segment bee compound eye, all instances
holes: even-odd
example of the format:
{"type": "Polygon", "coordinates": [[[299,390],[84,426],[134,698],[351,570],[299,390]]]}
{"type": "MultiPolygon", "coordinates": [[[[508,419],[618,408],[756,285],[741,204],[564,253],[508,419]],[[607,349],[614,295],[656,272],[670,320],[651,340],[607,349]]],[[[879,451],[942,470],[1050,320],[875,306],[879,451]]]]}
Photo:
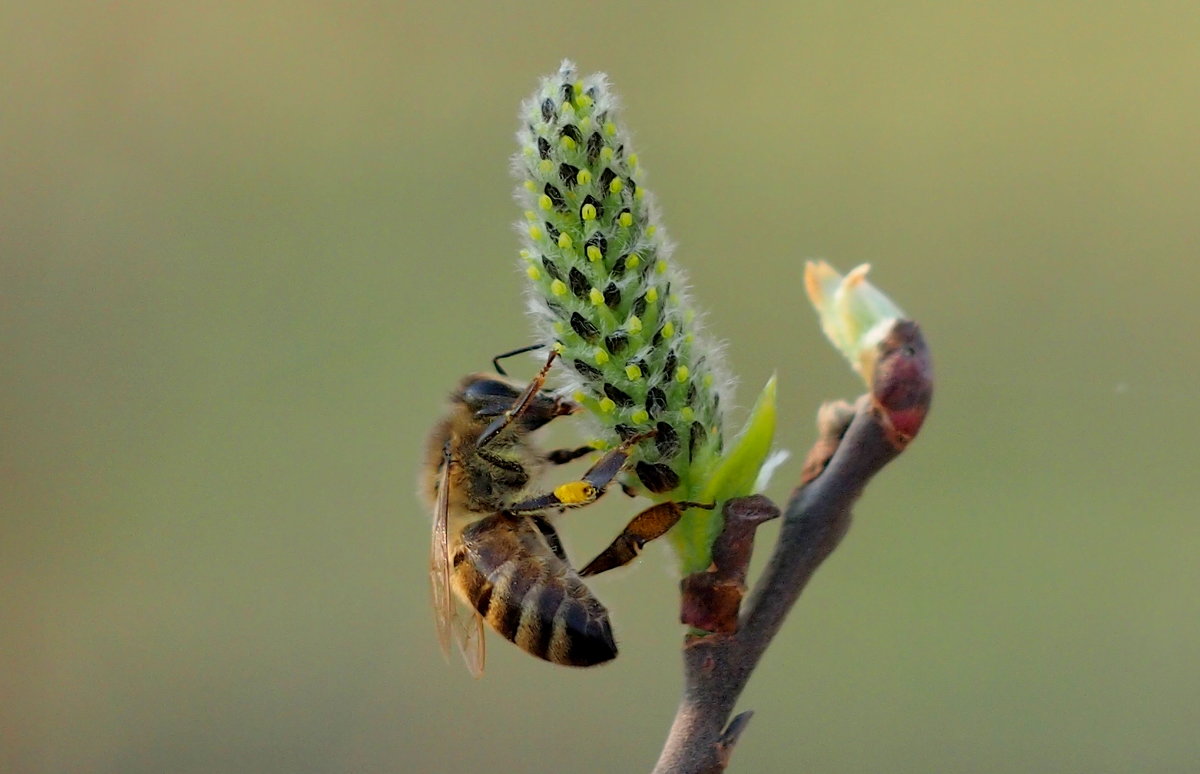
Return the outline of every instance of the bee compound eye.
{"type": "Polygon", "coordinates": [[[480,378],[472,381],[463,388],[461,395],[464,402],[473,407],[479,407],[494,403],[499,399],[515,400],[520,393],[511,385],[498,379],[480,378]]]}

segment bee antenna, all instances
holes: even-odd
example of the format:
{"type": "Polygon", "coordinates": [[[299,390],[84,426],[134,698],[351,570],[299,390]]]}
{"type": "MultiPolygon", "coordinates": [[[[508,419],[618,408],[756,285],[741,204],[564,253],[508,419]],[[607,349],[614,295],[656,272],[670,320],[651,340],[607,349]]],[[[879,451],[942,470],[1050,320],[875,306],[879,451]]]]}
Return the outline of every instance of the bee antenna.
{"type": "Polygon", "coordinates": [[[492,363],[497,373],[503,376],[509,375],[501,365],[499,361],[516,355],[540,349],[546,346],[544,343],[537,343],[529,345],[500,354],[492,358],[492,363]]]}

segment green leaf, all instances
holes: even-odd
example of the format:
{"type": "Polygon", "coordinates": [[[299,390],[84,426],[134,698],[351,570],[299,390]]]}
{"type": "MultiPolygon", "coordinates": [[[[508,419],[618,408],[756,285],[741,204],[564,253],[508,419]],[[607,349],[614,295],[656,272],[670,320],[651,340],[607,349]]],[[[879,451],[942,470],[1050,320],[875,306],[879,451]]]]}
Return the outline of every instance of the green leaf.
{"type": "Polygon", "coordinates": [[[771,449],[776,421],[776,377],[772,376],[761,391],[737,439],[722,457],[700,489],[699,502],[716,502],[716,508],[710,511],[694,509],[686,513],[680,523],[671,533],[671,538],[680,556],[684,574],[702,571],[711,564],[711,546],[723,524],[722,510],[725,500],[751,494],[760,469],[771,449]]]}

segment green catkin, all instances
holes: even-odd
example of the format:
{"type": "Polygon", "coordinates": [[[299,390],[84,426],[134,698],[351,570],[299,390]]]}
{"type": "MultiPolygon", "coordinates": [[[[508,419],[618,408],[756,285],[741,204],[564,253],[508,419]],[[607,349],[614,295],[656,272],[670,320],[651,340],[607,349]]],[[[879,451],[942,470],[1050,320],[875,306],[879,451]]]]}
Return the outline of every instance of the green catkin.
{"type": "MultiPolygon", "coordinates": [[[[671,258],[671,247],[644,182],[645,174],[618,115],[616,99],[602,73],[580,78],[572,64],[565,61],[556,74],[543,79],[537,92],[523,104],[514,172],[522,181],[516,196],[527,217],[518,226],[523,239],[522,264],[530,285],[530,307],[540,341],[557,343],[563,364],[554,368],[556,382],[588,409],[598,422],[597,447],[609,447],[637,433],[656,430],[654,437],[640,443],[631,460],[628,482],[655,499],[689,500],[698,497],[721,454],[724,436],[722,410],[729,381],[722,368],[720,354],[699,331],[685,293],[683,276],[671,258]]],[[[711,518],[706,512],[694,511],[688,517],[711,518]]]]}

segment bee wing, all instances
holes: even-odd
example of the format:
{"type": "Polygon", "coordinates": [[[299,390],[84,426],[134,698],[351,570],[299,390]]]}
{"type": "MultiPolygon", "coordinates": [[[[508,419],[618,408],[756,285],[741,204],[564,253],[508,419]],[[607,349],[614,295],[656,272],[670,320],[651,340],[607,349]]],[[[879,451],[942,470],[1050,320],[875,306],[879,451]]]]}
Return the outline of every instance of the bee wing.
{"type": "Polygon", "coordinates": [[[449,473],[452,459],[448,442],[444,450],[442,469],[438,480],[437,497],[434,511],[430,560],[430,573],[435,621],[439,642],[444,656],[449,658],[451,636],[456,640],[469,672],[477,678],[483,674],[485,655],[485,642],[483,632],[483,618],[474,610],[464,619],[454,598],[451,586],[451,563],[449,533],[449,473]]]}
{"type": "Polygon", "coordinates": [[[459,619],[458,631],[459,637],[458,644],[466,666],[472,677],[477,678],[481,677],[484,671],[485,655],[485,645],[483,619],[477,612],[473,611],[466,623],[459,619]]]}
{"type": "Polygon", "coordinates": [[[449,498],[449,471],[452,460],[448,442],[444,451],[442,468],[438,481],[436,503],[433,516],[432,541],[430,556],[430,573],[433,605],[438,638],[444,655],[448,658],[452,627],[455,616],[454,602],[451,595],[448,526],[449,498]]]}

